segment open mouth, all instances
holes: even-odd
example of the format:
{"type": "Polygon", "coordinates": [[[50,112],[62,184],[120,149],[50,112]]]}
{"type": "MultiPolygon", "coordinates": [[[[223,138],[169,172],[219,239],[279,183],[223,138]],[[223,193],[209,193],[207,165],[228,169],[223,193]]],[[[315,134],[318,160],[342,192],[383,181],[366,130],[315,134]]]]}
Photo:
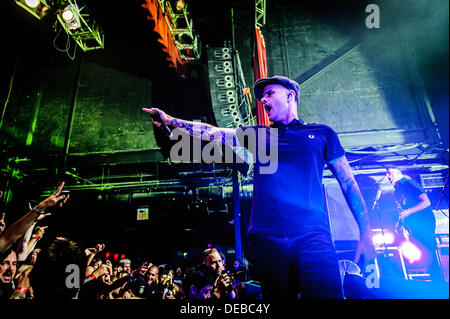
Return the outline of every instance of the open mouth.
{"type": "Polygon", "coordinates": [[[264,105],[265,109],[267,113],[271,113],[270,112],[272,108],[272,107],[268,105],[264,105]]]}
{"type": "Polygon", "coordinates": [[[12,273],[4,273],[2,276],[3,281],[8,282],[10,282],[12,279],[12,273]]]}

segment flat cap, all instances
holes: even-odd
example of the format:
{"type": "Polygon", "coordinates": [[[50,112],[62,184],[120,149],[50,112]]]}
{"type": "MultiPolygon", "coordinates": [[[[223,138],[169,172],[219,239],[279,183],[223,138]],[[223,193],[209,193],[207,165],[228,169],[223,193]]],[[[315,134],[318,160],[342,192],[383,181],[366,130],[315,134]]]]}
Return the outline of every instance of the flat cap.
{"type": "Polygon", "coordinates": [[[300,94],[300,89],[299,85],[296,81],[292,80],[287,77],[283,76],[272,76],[274,77],[266,78],[262,78],[256,81],[254,85],[254,90],[256,98],[259,100],[262,98],[265,86],[269,85],[270,84],[278,84],[282,85],[288,89],[290,90],[294,90],[296,94],[296,99],[297,103],[300,94]]]}

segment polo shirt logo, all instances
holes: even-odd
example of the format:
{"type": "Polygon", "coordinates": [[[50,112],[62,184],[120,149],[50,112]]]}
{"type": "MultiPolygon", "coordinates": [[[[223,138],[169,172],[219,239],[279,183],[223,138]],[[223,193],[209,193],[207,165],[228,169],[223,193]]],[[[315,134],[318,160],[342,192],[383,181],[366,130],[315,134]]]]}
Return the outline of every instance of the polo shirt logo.
{"type": "Polygon", "coordinates": [[[316,137],[314,135],[310,134],[307,136],[311,139],[314,139],[316,137]]]}

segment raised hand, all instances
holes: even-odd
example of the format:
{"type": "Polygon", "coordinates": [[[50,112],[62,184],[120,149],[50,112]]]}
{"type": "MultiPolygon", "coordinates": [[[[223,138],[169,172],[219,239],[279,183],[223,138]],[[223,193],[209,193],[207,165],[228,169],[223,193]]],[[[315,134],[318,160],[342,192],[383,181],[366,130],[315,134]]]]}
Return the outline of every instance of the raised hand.
{"type": "MultiPolygon", "coordinates": [[[[42,220],[46,217],[51,216],[51,213],[47,213],[39,215],[39,218],[38,216],[37,221],[41,221],[42,220]]],[[[32,206],[31,203],[28,203],[29,210],[32,210],[32,206]]]]}
{"type": "MultiPolygon", "coordinates": [[[[30,274],[32,271],[33,267],[28,265],[27,265],[20,269],[20,270],[16,276],[17,283],[17,287],[21,287],[23,289],[27,289],[25,290],[31,289],[30,280],[30,274]]],[[[25,293],[16,289],[13,293],[10,299],[25,299],[26,295],[25,293]]]]}
{"type": "Polygon", "coordinates": [[[0,218],[0,235],[3,232],[6,227],[5,220],[5,213],[1,213],[0,218]]]}
{"type": "Polygon", "coordinates": [[[94,252],[97,253],[98,253],[104,250],[105,246],[105,244],[96,244],[96,246],[94,252]]]}
{"type": "Polygon", "coordinates": [[[109,272],[109,273],[112,277],[113,272],[112,265],[110,261],[111,260],[106,260],[104,264],[107,268],[109,272]]]}
{"type": "Polygon", "coordinates": [[[92,274],[93,275],[97,278],[100,278],[102,276],[110,273],[109,267],[105,264],[103,264],[99,266],[92,274]]]}
{"type": "MultiPolygon", "coordinates": [[[[1,213],[0,218],[0,234],[2,233],[6,226],[4,219],[5,219],[5,213],[1,213]]],[[[2,190],[1,192],[0,190],[0,199],[2,198],[3,194],[2,190]]]]}
{"type": "Polygon", "coordinates": [[[55,192],[40,203],[35,207],[39,210],[43,211],[48,208],[54,206],[58,204],[61,208],[64,203],[66,203],[69,198],[69,195],[61,195],[62,188],[63,188],[65,183],[63,182],[62,182],[55,192]]]}
{"type": "Polygon", "coordinates": [[[152,265],[147,262],[142,263],[137,269],[132,272],[133,275],[139,275],[144,276],[147,272],[148,270],[151,266],[152,265]]]}
{"type": "Polygon", "coordinates": [[[35,235],[41,238],[42,238],[45,232],[45,229],[49,227],[47,226],[42,226],[44,227],[37,226],[36,229],[36,231],[35,235]]]}

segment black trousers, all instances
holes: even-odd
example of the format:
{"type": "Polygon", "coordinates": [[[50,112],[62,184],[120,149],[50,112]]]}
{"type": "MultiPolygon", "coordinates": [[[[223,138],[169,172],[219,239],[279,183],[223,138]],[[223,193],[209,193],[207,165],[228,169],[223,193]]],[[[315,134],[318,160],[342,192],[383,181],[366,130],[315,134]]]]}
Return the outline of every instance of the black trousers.
{"type": "Polygon", "coordinates": [[[330,234],[325,231],[315,231],[300,235],[278,236],[262,234],[249,234],[248,238],[249,250],[249,261],[253,269],[254,278],[261,282],[263,299],[298,299],[299,294],[301,299],[342,299],[343,295],[338,262],[330,234]]]}
{"type": "Polygon", "coordinates": [[[413,243],[417,245],[422,252],[422,262],[430,274],[432,281],[443,281],[443,277],[441,272],[437,255],[436,251],[437,247],[435,232],[436,224],[435,220],[433,215],[433,218],[423,218],[420,220],[414,220],[414,223],[409,222],[410,239],[413,243]]]}

